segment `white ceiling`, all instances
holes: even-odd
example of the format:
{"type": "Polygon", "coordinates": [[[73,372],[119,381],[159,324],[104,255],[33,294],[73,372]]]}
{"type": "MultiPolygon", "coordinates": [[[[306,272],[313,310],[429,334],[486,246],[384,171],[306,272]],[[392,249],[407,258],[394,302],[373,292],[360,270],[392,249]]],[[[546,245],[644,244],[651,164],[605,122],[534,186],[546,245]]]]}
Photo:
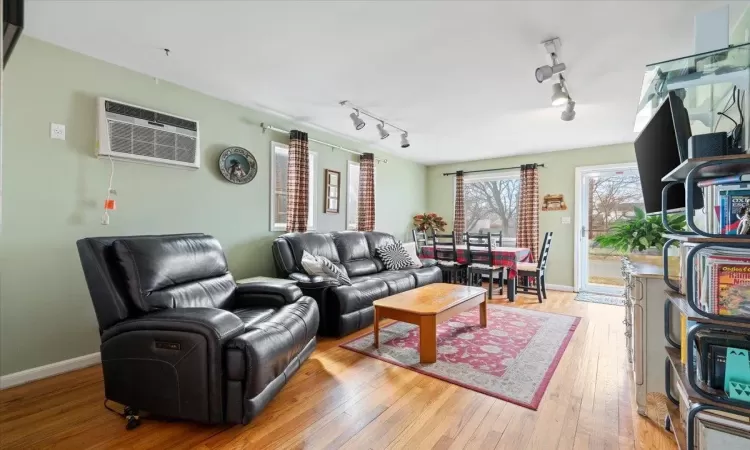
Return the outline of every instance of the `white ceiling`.
{"type": "Polygon", "coordinates": [[[105,2],[79,1],[27,2],[27,34],[109,62],[240,104],[288,116],[308,126],[344,135],[415,161],[432,164],[633,141],[633,122],[645,64],[692,53],[693,19],[697,12],[730,3],[735,18],[749,2],[685,1],[528,1],[520,2],[463,1],[321,2],[127,1],[105,2]],[[566,74],[578,117],[572,122],[560,121],[560,110],[550,106],[551,84],[536,84],[533,69],[548,62],[539,42],[555,35],[562,39],[561,59],[569,66],[566,74]],[[411,148],[401,149],[396,131],[387,141],[380,141],[373,120],[362,131],[355,131],[348,116],[350,112],[337,104],[346,98],[410,131],[411,148]],[[160,49],[167,47],[173,52],[167,58],[160,49]]]}

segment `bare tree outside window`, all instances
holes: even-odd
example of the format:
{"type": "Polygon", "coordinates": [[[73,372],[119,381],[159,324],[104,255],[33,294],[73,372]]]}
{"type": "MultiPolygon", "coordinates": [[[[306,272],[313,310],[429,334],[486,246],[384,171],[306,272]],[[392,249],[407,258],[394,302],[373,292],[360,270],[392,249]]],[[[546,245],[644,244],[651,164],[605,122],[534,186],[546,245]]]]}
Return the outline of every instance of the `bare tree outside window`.
{"type": "Polygon", "coordinates": [[[618,174],[613,176],[589,178],[589,238],[592,239],[598,235],[606,233],[614,222],[620,219],[634,216],[634,207],[644,208],[640,182],[638,175],[626,175],[618,174]]]}
{"type": "Polygon", "coordinates": [[[478,232],[482,230],[501,230],[504,238],[516,238],[516,233],[518,210],[518,203],[520,188],[520,180],[516,178],[501,178],[493,180],[480,180],[472,181],[468,179],[465,183],[465,206],[466,228],[467,232],[478,232]]]}

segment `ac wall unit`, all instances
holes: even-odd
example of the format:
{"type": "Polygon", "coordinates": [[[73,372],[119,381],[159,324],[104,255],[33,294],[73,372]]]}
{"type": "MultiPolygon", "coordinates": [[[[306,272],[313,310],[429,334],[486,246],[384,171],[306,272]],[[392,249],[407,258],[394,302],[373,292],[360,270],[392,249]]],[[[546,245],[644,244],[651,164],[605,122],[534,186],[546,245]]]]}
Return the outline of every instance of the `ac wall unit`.
{"type": "Polygon", "coordinates": [[[200,168],[199,126],[198,121],[177,116],[134,105],[99,97],[98,102],[97,157],[109,157],[119,160],[173,166],[194,169],[200,168]]]}

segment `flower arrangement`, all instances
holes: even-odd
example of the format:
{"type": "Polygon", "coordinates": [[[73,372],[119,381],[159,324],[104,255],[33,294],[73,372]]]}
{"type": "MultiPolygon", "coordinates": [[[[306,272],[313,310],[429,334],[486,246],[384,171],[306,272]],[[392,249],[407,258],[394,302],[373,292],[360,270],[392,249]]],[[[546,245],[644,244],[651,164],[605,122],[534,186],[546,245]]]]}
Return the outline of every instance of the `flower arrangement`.
{"type": "Polygon", "coordinates": [[[418,214],[413,217],[413,223],[416,228],[420,231],[424,232],[429,230],[438,231],[445,231],[445,227],[447,226],[447,222],[440,216],[435,213],[425,213],[423,214],[418,214]]]}

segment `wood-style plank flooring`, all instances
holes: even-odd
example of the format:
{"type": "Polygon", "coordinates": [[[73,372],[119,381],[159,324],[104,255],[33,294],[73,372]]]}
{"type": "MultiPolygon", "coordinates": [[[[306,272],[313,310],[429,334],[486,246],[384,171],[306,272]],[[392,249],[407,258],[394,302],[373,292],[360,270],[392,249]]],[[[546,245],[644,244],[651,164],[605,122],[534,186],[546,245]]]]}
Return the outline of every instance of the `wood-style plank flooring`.
{"type": "MultiPolygon", "coordinates": [[[[537,412],[337,347],[343,340],[321,339],[316,351],[260,416],[247,426],[208,426],[185,422],[145,420],[135,431],[126,431],[122,418],[104,409],[101,367],[97,366],[0,391],[0,448],[142,448],[163,449],[180,448],[365,449],[434,448],[457,449],[676,449],[670,436],[635,412],[631,391],[631,378],[626,357],[622,308],[574,301],[574,293],[550,292],[550,298],[540,305],[532,295],[520,295],[512,306],[579,316],[583,318],[550,383],[537,412]]],[[[506,299],[496,299],[492,302],[509,305],[506,299]]]]}

